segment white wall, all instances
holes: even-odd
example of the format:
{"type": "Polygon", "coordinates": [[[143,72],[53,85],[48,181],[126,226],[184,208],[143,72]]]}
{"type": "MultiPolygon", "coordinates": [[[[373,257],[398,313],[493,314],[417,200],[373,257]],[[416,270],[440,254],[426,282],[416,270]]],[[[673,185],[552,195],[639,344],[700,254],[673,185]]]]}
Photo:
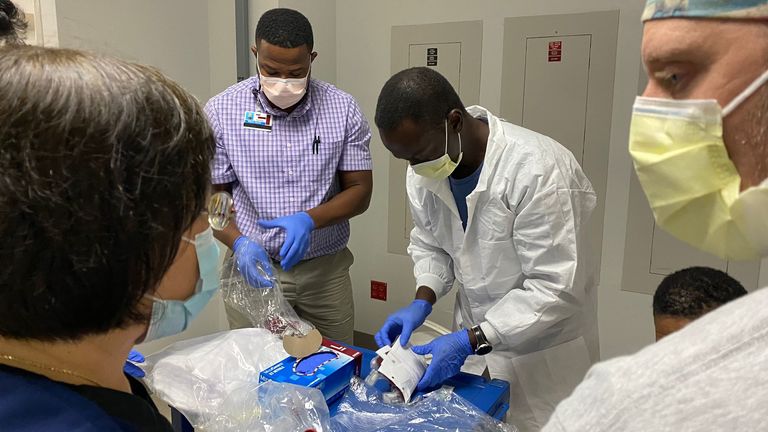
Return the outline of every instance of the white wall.
{"type": "Polygon", "coordinates": [[[208,4],[208,47],[210,86],[209,94],[212,96],[222,91],[236,82],[237,76],[235,20],[235,9],[234,2],[230,1],[220,2],[211,0],[208,4]]]}
{"type": "Polygon", "coordinates": [[[172,77],[200,99],[205,101],[210,95],[208,7],[206,0],[169,0],[160,2],[149,0],[123,2],[91,0],[56,0],[59,37],[59,45],[63,47],[93,50],[156,66],[172,77]]]}
{"type": "MultiPolygon", "coordinates": [[[[637,91],[641,31],[640,14],[644,3],[636,0],[550,0],[546,1],[494,0],[470,3],[458,0],[389,1],[357,0],[338,0],[336,4],[337,20],[337,85],[357,98],[368,118],[372,123],[379,90],[390,75],[390,26],[472,20],[483,20],[483,60],[481,78],[480,103],[492,111],[499,112],[502,65],[503,22],[505,17],[573,13],[617,9],[621,10],[617,59],[607,197],[606,206],[601,283],[599,290],[599,319],[602,354],[604,358],[633,351],[653,340],[649,296],[620,291],[621,274],[627,213],[627,195],[631,164],[626,148],[632,101],[637,91]]],[[[411,301],[414,288],[411,262],[408,257],[386,253],[386,229],[382,228],[387,212],[388,182],[388,160],[386,151],[374,131],[372,146],[374,161],[375,192],[371,206],[367,213],[353,220],[351,247],[357,258],[352,273],[356,305],[356,329],[373,334],[383,322],[387,314],[411,301]],[[372,278],[389,283],[389,298],[386,303],[369,299],[369,282],[372,278]]],[[[445,325],[449,315],[444,305],[437,313],[438,321],[445,325]]]]}

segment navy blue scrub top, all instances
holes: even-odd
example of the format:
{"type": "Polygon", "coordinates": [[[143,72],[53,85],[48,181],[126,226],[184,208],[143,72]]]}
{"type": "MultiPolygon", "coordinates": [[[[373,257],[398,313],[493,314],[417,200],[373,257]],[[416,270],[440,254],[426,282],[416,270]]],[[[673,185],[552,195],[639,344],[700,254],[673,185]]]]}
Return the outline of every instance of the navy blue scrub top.
{"type": "Polygon", "coordinates": [[[40,375],[4,365],[0,365],[0,425],[0,429],[5,432],[50,431],[76,431],[80,432],[101,431],[105,432],[142,431],[156,431],[169,432],[173,431],[171,424],[160,414],[142,384],[128,376],[133,394],[105,388],[81,385],[70,385],[56,382],[40,375]]]}

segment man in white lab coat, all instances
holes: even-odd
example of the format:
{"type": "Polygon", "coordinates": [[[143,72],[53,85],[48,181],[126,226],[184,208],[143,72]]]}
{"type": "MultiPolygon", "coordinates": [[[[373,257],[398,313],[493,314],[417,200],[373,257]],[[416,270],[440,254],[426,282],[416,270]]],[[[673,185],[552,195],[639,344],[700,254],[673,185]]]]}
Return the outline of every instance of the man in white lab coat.
{"type": "Polygon", "coordinates": [[[375,119],[384,145],[396,158],[408,160],[407,191],[414,222],[409,251],[414,263],[417,290],[414,303],[392,314],[375,337],[380,346],[392,344],[398,336],[405,346],[412,332],[423,323],[437,300],[449,292],[457,280],[456,332],[413,348],[419,354],[433,354],[432,362],[418,386],[420,391],[433,388],[457,373],[470,355],[481,355],[492,377],[510,381],[511,388],[509,420],[524,431],[537,430],[546,422],[558,402],[567,396],[582,379],[597,352],[595,331],[594,282],[589,283],[589,269],[582,237],[597,196],[573,155],[556,141],[498,118],[480,106],[465,107],[448,81],[433,69],[410,68],[393,76],[384,86],[379,97],[375,119]]]}

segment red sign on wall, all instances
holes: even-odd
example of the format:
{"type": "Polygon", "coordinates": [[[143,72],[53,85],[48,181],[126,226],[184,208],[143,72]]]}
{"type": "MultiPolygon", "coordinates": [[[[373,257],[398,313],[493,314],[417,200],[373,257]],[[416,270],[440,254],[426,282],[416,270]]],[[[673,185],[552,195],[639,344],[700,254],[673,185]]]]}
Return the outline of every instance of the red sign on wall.
{"type": "Polygon", "coordinates": [[[561,62],[562,58],[562,41],[553,41],[549,42],[548,49],[548,62],[561,62]]]}

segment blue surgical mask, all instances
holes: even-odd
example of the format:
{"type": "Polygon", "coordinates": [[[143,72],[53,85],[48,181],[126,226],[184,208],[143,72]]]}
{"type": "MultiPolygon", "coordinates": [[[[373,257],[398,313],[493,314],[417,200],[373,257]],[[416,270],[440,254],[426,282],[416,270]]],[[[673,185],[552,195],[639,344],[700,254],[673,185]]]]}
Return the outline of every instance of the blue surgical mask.
{"type": "Polygon", "coordinates": [[[180,333],[185,330],[194,319],[204,308],[218,289],[220,284],[219,273],[219,247],[214,239],[211,227],[196,235],[194,241],[183,236],[183,240],[195,245],[198,262],[200,278],[197,283],[195,293],[186,300],[164,300],[151,295],[147,295],[153,302],[151,317],[144,343],[180,333]]]}

